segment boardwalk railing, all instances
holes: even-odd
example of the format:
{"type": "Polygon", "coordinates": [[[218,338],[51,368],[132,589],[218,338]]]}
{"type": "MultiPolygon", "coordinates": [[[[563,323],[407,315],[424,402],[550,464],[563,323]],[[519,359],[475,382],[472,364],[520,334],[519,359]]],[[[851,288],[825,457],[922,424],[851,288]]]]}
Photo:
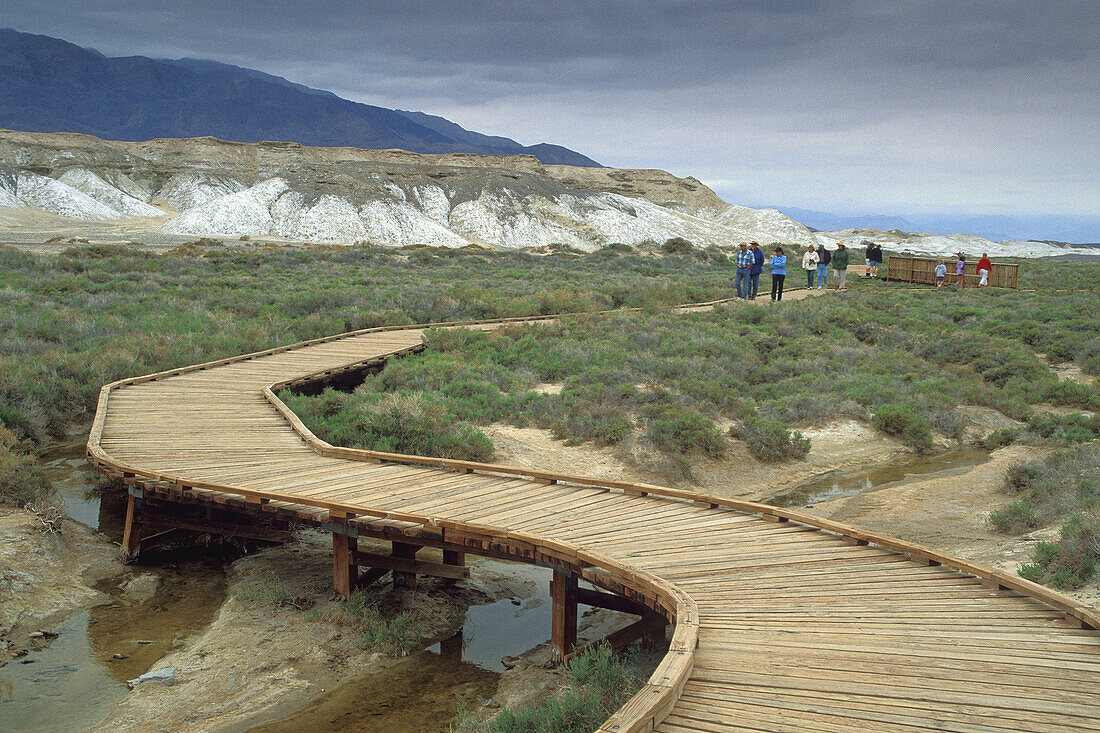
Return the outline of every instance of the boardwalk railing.
{"type": "MultiPolygon", "coordinates": [[[[958,285],[958,278],[955,268],[955,261],[954,257],[936,258],[907,257],[889,254],[886,265],[886,279],[935,285],[934,269],[941,262],[947,266],[945,285],[958,285]]],[[[991,287],[997,287],[1019,289],[1018,264],[992,263],[992,269],[989,274],[988,283],[991,287]]],[[[965,286],[970,287],[977,286],[980,280],[976,267],[976,259],[966,261],[963,278],[965,286]]]]}

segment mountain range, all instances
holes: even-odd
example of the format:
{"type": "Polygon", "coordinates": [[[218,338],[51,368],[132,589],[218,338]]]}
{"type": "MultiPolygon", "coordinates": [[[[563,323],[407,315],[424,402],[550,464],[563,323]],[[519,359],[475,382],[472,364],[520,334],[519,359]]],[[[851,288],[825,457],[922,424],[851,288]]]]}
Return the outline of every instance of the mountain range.
{"type": "Polygon", "coordinates": [[[311,146],[345,146],[375,149],[398,149],[426,153],[529,154],[546,163],[598,167],[598,162],[566,147],[549,144],[525,146],[511,139],[469,131],[444,118],[420,112],[396,110],[354,102],[259,71],[206,60],[190,59],[166,60],[137,56],[113,58],[56,38],[0,28],[0,128],[37,132],[77,132],[107,139],[127,141],[208,136],[238,142],[285,141],[311,146]]]}

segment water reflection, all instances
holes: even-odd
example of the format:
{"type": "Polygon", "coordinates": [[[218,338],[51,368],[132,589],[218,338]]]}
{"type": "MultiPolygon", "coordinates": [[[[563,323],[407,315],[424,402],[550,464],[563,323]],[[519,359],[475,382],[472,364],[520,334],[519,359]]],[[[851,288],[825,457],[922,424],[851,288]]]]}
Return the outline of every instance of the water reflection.
{"type": "Polygon", "coordinates": [[[852,471],[832,472],[809,480],[790,490],[766,499],[766,503],[784,507],[808,506],[825,500],[896,485],[914,477],[942,474],[960,473],[989,461],[990,451],[975,447],[965,447],[930,456],[915,456],[899,460],[893,464],[852,471]]]}

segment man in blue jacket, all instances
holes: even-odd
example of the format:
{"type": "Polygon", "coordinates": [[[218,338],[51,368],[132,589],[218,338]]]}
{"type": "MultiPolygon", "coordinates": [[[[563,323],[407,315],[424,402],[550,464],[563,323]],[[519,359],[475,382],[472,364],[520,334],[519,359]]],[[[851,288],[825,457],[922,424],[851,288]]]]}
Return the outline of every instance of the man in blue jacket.
{"type": "Polygon", "coordinates": [[[750,242],[750,247],[754,260],[752,267],[750,269],[750,287],[749,300],[755,300],[757,294],[759,283],[759,279],[763,269],[764,257],[764,253],[755,240],[750,242]]]}

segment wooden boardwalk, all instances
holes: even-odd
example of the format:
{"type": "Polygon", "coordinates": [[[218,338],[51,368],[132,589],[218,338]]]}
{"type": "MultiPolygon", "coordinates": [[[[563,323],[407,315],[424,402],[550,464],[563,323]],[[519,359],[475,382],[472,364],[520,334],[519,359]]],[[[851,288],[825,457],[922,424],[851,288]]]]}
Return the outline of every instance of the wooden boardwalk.
{"type": "MultiPolygon", "coordinates": [[[[460,558],[462,551],[546,564],[555,568],[555,614],[581,578],[645,606],[674,624],[670,651],[647,684],[601,731],[717,732],[722,731],[1100,731],[1100,619],[1095,612],[1045,588],[923,548],[793,511],[652,486],[560,476],[532,471],[336,448],[317,440],[276,398],[273,388],[355,369],[421,348],[421,328],[363,331],[230,360],[117,382],[104,388],[87,450],[95,466],[131,484],[131,516],[147,501],[230,507],[257,517],[312,522],[333,532],[337,588],[346,591],[355,581],[354,564],[372,565],[355,547],[355,535],[386,537],[415,545],[438,547],[460,558]]],[[[555,627],[555,647],[570,650],[568,607],[563,605],[566,628],[555,627]]]]}

